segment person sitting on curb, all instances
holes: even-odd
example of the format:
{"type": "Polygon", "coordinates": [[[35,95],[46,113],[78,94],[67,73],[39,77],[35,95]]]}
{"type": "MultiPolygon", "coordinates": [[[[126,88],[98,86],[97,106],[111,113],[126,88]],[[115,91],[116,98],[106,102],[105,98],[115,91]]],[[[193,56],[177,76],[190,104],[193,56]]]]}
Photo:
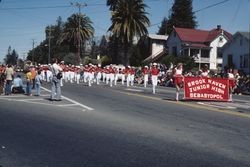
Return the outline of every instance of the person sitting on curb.
{"type": "Polygon", "coordinates": [[[20,75],[18,74],[16,78],[14,78],[13,83],[12,89],[12,93],[16,94],[17,93],[25,93],[24,89],[23,88],[23,82],[20,75]]]}

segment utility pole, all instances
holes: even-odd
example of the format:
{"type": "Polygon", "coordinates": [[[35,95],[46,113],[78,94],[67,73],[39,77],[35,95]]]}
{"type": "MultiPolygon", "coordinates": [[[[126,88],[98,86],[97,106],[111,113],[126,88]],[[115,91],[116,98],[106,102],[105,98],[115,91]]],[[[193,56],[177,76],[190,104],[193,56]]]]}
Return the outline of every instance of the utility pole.
{"type": "Polygon", "coordinates": [[[81,9],[82,7],[86,7],[88,5],[85,3],[82,4],[78,2],[74,3],[76,4],[72,3],[70,4],[73,5],[77,7],[78,7],[78,30],[77,35],[78,41],[78,45],[77,50],[78,48],[77,55],[77,62],[81,63],[80,51],[81,41],[80,35],[81,21],[81,16],[80,18],[81,13],[81,9]]]}
{"type": "Polygon", "coordinates": [[[34,65],[34,55],[35,57],[34,52],[35,39],[32,39],[32,65],[34,65]]]}
{"type": "Polygon", "coordinates": [[[51,29],[52,31],[51,26],[49,26],[49,30],[48,34],[49,32],[48,37],[48,64],[50,64],[51,60],[51,38],[53,38],[53,36],[51,36],[51,29]]]}

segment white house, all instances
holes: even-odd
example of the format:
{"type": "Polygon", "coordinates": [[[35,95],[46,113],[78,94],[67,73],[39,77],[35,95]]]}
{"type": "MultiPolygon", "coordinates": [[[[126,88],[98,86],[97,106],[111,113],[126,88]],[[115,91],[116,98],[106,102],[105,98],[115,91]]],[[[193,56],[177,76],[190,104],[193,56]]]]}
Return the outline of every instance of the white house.
{"type": "Polygon", "coordinates": [[[237,69],[244,72],[246,74],[250,75],[250,32],[236,32],[233,36],[233,40],[223,47],[223,67],[225,66],[232,67],[235,69],[237,69]]]}
{"type": "Polygon", "coordinates": [[[185,55],[192,56],[194,57],[197,64],[199,64],[199,68],[204,64],[208,64],[210,69],[215,70],[222,67],[222,55],[221,48],[232,39],[232,35],[224,30],[219,26],[216,26],[218,27],[209,31],[205,30],[192,29],[184,28],[176,28],[175,26],[167,41],[167,47],[168,53],[176,56],[185,55]]]}
{"type": "Polygon", "coordinates": [[[144,62],[151,62],[155,61],[161,57],[165,52],[165,45],[168,38],[168,36],[164,35],[149,34],[146,38],[146,40],[144,41],[146,48],[149,48],[147,58],[142,61],[144,62]]]}

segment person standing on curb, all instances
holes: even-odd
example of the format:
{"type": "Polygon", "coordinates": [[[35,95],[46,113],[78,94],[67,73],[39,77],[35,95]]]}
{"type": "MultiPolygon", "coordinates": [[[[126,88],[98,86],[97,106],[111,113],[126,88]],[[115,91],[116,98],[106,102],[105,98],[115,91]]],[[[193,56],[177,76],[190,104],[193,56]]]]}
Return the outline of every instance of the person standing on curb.
{"type": "Polygon", "coordinates": [[[51,69],[52,73],[51,90],[51,95],[50,100],[53,101],[61,101],[61,88],[60,83],[61,83],[60,79],[61,81],[61,76],[59,74],[63,71],[61,67],[57,64],[58,62],[58,61],[55,57],[52,61],[51,69]]]}
{"type": "Polygon", "coordinates": [[[41,72],[39,69],[35,78],[35,84],[36,92],[36,96],[40,96],[41,92],[41,88],[42,80],[41,72]]]}
{"type": "Polygon", "coordinates": [[[9,64],[6,69],[5,72],[6,78],[5,91],[5,95],[10,95],[11,93],[11,88],[12,82],[14,78],[13,79],[14,73],[14,71],[11,65],[9,64]]]}
{"type": "Polygon", "coordinates": [[[32,74],[29,68],[26,74],[26,95],[28,96],[32,96],[31,91],[31,86],[32,78],[32,74]]]}

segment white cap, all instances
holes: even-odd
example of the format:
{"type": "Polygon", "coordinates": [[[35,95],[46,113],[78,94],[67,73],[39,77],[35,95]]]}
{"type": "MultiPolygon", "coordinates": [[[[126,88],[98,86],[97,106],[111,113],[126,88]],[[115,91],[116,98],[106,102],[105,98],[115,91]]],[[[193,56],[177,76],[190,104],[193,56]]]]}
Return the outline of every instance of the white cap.
{"type": "Polygon", "coordinates": [[[157,66],[157,63],[153,63],[153,66],[157,66]]]}

